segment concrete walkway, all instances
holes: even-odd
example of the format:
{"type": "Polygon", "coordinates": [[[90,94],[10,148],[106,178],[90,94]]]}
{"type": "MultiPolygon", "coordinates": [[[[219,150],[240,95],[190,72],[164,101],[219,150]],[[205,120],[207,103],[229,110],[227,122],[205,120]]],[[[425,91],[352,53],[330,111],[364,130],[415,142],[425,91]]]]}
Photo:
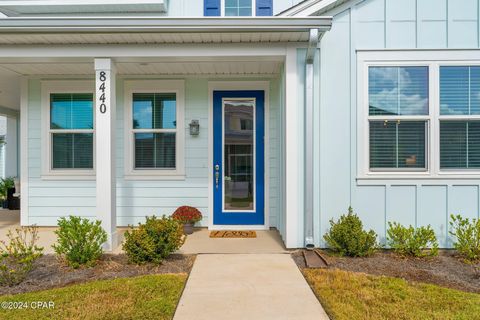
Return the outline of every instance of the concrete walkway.
{"type": "Polygon", "coordinates": [[[308,320],[316,320],[329,319],[289,254],[206,254],[198,255],[173,320],[209,320],[216,319],[279,320],[283,319],[308,320]]]}
{"type": "Polygon", "coordinates": [[[196,228],[194,233],[188,236],[185,243],[179,251],[179,253],[188,254],[204,254],[202,253],[229,254],[272,253],[285,253],[287,252],[283,244],[282,240],[278,231],[272,230],[256,231],[257,237],[255,238],[209,238],[210,231],[205,228],[196,228]]]}

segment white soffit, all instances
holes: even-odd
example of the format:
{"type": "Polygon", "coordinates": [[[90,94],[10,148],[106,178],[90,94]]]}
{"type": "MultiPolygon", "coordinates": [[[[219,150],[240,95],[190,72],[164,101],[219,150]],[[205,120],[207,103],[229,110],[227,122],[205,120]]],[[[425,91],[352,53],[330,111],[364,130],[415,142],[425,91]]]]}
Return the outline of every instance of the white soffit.
{"type": "Polygon", "coordinates": [[[40,45],[45,44],[173,44],[196,43],[250,43],[273,42],[301,42],[308,41],[308,33],[304,32],[244,32],[242,33],[97,33],[75,34],[36,34],[24,33],[2,34],[0,37],[0,44],[4,45],[25,44],[36,44],[40,45]]]}
{"type": "Polygon", "coordinates": [[[90,14],[98,15],[101,14],[124,14],[141,13],[145,14],[160,13],[167,13],[167,0],[25,0],[27,1],[18,0],[16,1],[0,1],[0,11],[8,16],[24,16],[47,15],[67,15],[90,14]]]}
{"type": "MultiPolygon", "coordinates": [[[[207,61],[191,62],[187,61],[157,62],[124,62],[116,64],[117,70],[117,74],[122,75],[173,75],[198,76],[221,75],[276,75],[281,72],[282,61],[273,61],[263,60],[261,61],[207,61]]],[[[93,63],[7,63],[0,65],[0,68],[13,72],[19,75],[37,75],[41,76],[64,75],[89,75],[93,76],[94,72],[93,63]]]]}

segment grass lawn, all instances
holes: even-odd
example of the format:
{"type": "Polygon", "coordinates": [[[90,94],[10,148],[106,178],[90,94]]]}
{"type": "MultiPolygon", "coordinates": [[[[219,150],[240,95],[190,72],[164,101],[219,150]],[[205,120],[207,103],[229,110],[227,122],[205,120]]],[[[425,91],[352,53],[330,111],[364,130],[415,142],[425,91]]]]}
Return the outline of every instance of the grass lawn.
{"type": "Polygon", "coordinates": [[[330,317],[337,320],[344,319],[354,320],[359,319],[467,319],[471,320],[480,319],[480,294],[469,293],[427,284],[412,283],[398,278],[394,278],[375,276],[338,270],[305,269],[304,273],[307,280],[310,284],[330,317]]]}
{"type": "Polygon", "coordinates": [[[0,310],[0,319],[128,319],[172,319],[187,278],[187,274],[165,274],[163,275],[151,275],[132,278],[124,278],[112,280],[98,281],[48,290],[23,294],[0,296],[0,302],[3,306],[0,310]],[[30,308],[19,310],[4,310],[5,301],[27,302],[30,307],[32,301],[54,301],[54,309],[34,309],[30,308]]]}

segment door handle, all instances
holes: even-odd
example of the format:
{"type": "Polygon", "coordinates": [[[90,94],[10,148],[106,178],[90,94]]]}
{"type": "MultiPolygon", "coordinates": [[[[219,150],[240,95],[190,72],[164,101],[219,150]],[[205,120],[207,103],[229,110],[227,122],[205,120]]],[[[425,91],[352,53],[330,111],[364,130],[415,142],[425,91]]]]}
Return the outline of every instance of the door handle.
{"type": "Polygon", "coordinates": [[[219,171],[220,167],[217,163],[215,166],[215,181],[216,189],[218,189],[219,178],[220,174],[219,171]]]}

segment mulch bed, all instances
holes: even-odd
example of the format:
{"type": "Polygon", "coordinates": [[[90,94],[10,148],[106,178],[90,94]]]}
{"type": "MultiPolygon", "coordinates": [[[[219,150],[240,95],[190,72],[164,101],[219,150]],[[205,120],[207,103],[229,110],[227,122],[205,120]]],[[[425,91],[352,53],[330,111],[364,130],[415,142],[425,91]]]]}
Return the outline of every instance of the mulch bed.
{"type": "Polygon", "coordinates": [[[47,289],[98,280],[131,277],[152,274],[181,273],[189,273],[193,265],[195,259],[195,255],[186,255],[174,254],[165,259],[162,264],[158,265],[147,264],[142,266],[128,263],[126,256],[123,254],[105,254],[95,267],[74,269],[67,267],[63,261],[59,261],[55,255],[49,254],[41,257],[36,261],[36,266],[30,273],[25,281],[18,285],[13,287],[4,287],[0,286],[0,295],[22,293],[47,289]]]}
{"type": "MultiPolygon", "coordinates": [[[[429,258],[403,258],[389,251],[385,251],[379,252],[370,257],[362,258],[337,257],[322,251],[323,255],[327,260],[329,264],[329,268],[335,268],[348,271],[365,273],[375,275],[394,277],[401,278],[410,281],[429,283],[469,292],[480,293],[480,265],[477,265],[477,269],[470,265],[465,263],[451,251],[440,251],[439,257],[429,258]]],[[[302,251],[296,251],[291,255],[301,270],[306,267],[302,251]]]]}

